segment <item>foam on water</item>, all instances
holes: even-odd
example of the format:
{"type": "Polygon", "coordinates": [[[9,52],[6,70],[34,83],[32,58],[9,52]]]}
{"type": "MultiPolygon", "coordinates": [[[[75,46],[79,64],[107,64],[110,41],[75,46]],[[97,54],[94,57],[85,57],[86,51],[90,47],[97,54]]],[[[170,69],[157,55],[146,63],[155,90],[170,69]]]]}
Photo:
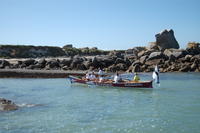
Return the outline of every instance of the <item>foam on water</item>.
{"type": "Polygon", "coordinates": [[[28,107],[29,109],[29,107],[42,106],[42,104],[31,104],[23,103],[21,104],[17,104],[18,107],[28,107]]]}

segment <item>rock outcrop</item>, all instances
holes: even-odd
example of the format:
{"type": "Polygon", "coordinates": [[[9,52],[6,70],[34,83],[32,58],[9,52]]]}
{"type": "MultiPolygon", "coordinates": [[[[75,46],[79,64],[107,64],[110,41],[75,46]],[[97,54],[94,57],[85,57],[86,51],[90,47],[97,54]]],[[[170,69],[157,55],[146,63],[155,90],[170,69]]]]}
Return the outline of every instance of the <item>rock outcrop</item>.
{"type": "Polygon", "coordinates": [[[156,47],[157,45],[159,49],[162,50],[171,48],[178,49],[179,49],[179,45],[174,35],[174,31],[172,29],[168,30],[165,30],[160,33],[159,33],[155,35],[156,39],[156,42],[153,44],[151,45],[155,45],[150,47],[156,47]]]}
{"type": "Polygon", "coordinates": [[[39,50],[35,53],[39,53],[42,51],[47,54],[41,54],[47,56],[49,52],[45,52],[40,49],[48,49],[45,51],[49,51],[50,49],[55,50],[50,52],[54,58],[47,58],[43,57],[38,59],[39,58],[31,58],[23,60],[19,59],[17,63],[9,62],[9,59],[0,59],[0,69],[20,69],[47,70],[97,70],[100,68],[112,72],[121,71],[144,72],[149,72],[153,71],[155,64],[159,67],[161,72],[200,72],[200,43],[194,43],[196,42],[188,43],[187,49],[179,49],[179,45],[175,38],[173,30],[164,30],[164,31],[156,35],[156,42],[150,43],[150,48],[144,47],[135,47],[127,50],[123,50],[103,51],[97,49],[96,47],[91,49],[87,47],[78,49],[73,47],[72,45],[65,45],[60,52],[60,48],[53,48],[43,47],[29,47],[21,46],[21,50],[17,51],[18,46],[0,46],[0,57],[2,54],[10,55],[7,57],[33,57],[41,55],[33,54],[35,50],[39,50]],[[31,53],[24,56],[25,53],[18,53],[23,49],[31,53]],[[66,55],[61,58],[56,57],[59,55],[62,55],[66,55]],[[4,48],[6,47],[6,51],[4,48]]]}
{"type": "Polygon", "coordinates": [[[186,51],[189,53],[187,54],[193,55],[200,54],[200,46],[199,48],[200,44],[200,43],[191,42],[187,44],[187,46],[186,51]]]}
{"type": "Polygon", "coordinates": [[[10,100],[4,99],[5,98],[0,98],[0,111],[6,111],[17,110],[18,108],[18,106],[10,100]]]}

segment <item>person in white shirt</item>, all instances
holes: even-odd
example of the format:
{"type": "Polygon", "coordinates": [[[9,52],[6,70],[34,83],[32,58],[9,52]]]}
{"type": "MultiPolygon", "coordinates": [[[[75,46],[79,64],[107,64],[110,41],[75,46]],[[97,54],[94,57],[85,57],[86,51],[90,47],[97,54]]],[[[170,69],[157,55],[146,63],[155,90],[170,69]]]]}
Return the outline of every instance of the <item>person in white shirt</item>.
{"type": "Polygon", "coordinates": [[[121,79],[121,78],[117,72],[116,75],[114,77],[114,83],[118,83],[121,79]]]}
{"type": "Polygon", "coordinates": [[[103,70],[102,72],[101,68],[99,68],[98,75],[103,75],[103,70]]]}
{"type": "Polygon", "coordinates": [[[86,79],[88,80],[90,76],[89,72],[87,72],[86,75],[86,79]]]}
{"type": "Polygon", "coordinates": [[[104,79],[102,75],[99,77],[99,82],[102,83],[104,79]]]}
{"type": "Polygon", "coordinates": [[[95,80],[96,78],[95,73],[94,75],[94,71],[89,77],[90,80],[95,80]]]}

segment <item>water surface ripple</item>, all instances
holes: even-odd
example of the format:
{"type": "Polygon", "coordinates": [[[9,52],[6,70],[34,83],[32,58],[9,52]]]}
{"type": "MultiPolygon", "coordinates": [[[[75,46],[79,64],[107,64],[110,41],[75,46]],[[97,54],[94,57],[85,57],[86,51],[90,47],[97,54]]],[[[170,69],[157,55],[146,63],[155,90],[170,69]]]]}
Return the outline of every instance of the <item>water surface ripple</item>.
{"type": "MultiPolygon", "coordinates": [[[[22,106],[18,111],[0,112],[0,133],[80,133],[153,133],[157,132],[168,133],[199,133],[200,127],[200,73],[166,73],[161,75],[161,84],[160,88],[157,87],[152,90],[100,87],[89,87],[77,85],[71,85],[67,79],[0,79],[0,96],[14,101],[18,104],[22,106]]],[[[151,78],[151,74],[144,74],[140,76],[143,79],[147,79],[151,78]]]]}

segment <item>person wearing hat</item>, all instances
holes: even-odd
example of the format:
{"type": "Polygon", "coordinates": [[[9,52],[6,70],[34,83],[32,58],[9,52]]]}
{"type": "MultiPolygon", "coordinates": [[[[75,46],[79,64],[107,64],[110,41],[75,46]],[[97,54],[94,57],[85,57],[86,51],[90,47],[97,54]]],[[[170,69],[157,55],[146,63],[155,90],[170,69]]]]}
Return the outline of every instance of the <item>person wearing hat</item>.
{"type": "Polygon", "coordinates": [[[137,82],[141,79],[140,78],[136,72],[135,75],[133,79],[136,83],[137,82]]]}

